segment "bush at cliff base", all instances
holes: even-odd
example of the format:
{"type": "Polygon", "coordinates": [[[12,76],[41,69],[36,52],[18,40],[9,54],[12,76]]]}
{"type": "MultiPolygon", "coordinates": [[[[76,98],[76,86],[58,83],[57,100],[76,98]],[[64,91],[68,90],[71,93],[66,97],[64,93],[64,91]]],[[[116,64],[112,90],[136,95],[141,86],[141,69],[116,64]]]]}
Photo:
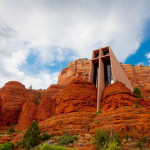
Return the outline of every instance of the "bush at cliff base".
{"type": "Polygon", "coordinates": [[[45,132],[44,132],[42,136],[41,135],[41,139],[44,140],[42,141],[50,139],[52,136],[45,132]]]}
{"type": "Polygon", "coordinates": [[[119,134],[117,132],[113,131],[106,131],[99,129],[98,129],[95,134],[94,137],[94,144],[97,148],[97,150],[120,150],[121,148],[121,138],[119,134]]]}
{"type": "Polygon", "coordinates": [[[9,142],[7,142],[3,144],[0,144],[0,150],[14,150],[14,144],[9,142]]]}
{"type": "Polygon", "coordinates": [[[137,87],[135,87],[133,93],[135,93],[137,96],[137,98],[142,98],[143,96],[142,97],[141,92],[139,88],[137,87]]]}
{"type": "MultiPolygon", "coordinates": [[[[46,143],[40,147],[40,150],[70,150],[68,148],[59,146],[49,145],[47,144],[49,143],[46,143]]],[[[77,150],[74,148],[70,149],[73,150],[77,150]]]]}
{"type": "Polygon", "coordinates": [[[40,132],[39,127],[36,121],[33,121],[30,126],[25,133],[23,138],[22,145],[23,148],[27,148],[25,149],[28,150],[32,148],[40,143],[40,132]]]}
{"type": "Polygon", "coordinates": [[[67,145],[71,143],[72,143],[78,139],[78,137],[76,136],[71,136],[71,135],[67,133],[67,134],[60,136],[58,140],[58,144],[61,145],[67,145]]]}

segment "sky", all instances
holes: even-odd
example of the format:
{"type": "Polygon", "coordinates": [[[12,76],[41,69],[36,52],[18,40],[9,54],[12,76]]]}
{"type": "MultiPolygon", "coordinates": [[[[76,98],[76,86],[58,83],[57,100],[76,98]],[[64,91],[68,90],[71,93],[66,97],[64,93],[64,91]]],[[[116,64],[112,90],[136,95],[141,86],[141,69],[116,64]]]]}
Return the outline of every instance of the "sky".
{"type": "Polygon", "coordinates": [[[149,12],[150,4],[150,0],[0,0],[0,87],[4,86],[5,83],[9,81],[18,81],[25,85],[27,89],[31,84],[34,89],[46,89],[52,84],[57,83],[58,76],[63,68],[67,67],[68,63],[76,59],[83,58],[91,58],[92,51],[101,47],[110,46],[117,58],[119,62],[135,65],[150,65],[150,10],[149,12]]]}

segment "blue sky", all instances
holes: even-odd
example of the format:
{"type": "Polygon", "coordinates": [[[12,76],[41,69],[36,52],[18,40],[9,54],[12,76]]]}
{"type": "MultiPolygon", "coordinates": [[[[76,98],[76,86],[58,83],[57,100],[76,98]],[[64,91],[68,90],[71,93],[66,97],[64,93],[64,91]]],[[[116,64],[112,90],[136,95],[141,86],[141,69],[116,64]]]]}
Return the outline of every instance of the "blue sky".
{"type": "Polygon", "coordinates": [[[150,0],[80,0],[10,0],[0,0],[0,77],[0,88],[8,81],[16,80],[24,84],[27,88],[32,84],[33,88],[37,89],[41,88],[45,89],[51,84],[57,83],[58,76],[63,68],[67,67],[68,63],[76,59],[83,58],[91,58],[92,50],[110,45],[118,60],[121,62],[134,65],[150,65],[150,14],[149,10],[150,4],[150,0]]]}
{"type": "Polygon", "coordinates": [[[145,27],[143,31],[143,37],[144,37],[140,44],[139,48],[137,49],[136,53],[133,54],[126,58],[125,62],[123,63],[134,65],[141,65],[139,64],[146,66],[150,66],[150,61],[149,61],[150,56],[149,57],[147,55],[149,54],[150,55],[150,19],[149,18],[146,22],[145,27]]]}

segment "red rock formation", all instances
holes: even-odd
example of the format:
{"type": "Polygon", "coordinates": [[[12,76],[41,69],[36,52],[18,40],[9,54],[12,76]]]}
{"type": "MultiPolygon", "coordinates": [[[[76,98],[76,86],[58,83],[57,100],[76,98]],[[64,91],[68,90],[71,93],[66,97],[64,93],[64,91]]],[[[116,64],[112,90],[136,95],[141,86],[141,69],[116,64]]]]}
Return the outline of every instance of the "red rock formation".
{"type": "Polygon", "coordinates": [[[129,65],[125,64],[123,64],[121,65],[125,72],[127,76],[131,82],[134,88],[135,87],[139,87],[141,89],[142,93],[145,97],[150,97],[150,66],[135,66],[128,64],[129,65]]]}
{"type": "Polygon", "coordinates": [[[6,83],[4,87],[1,89],[0,93],[2,100],[2,115],[0,124],[2,125],[11,124],[16,124],[18,119],[19,114],[21,110],[21,108],[23,104],[26,100],[25,93],[26,95],[26,91],[25,86],[20,83],[16,81],[11,81],[7,83],[6,83]]]}
{"type": "Polygon", "coordinates": [[[28,90],[28,98],[24,105],[22,106],[22,110],[19,116],[17,128],[19,129],[23,129],[28,127],[34,119],[35,120],[38,122],[45,120],[55,115],[55,97],[63,88],[63,86],[57,85],[52,85],[45,91],[39,90],[41,91],[32,90],[28,90]],[[35,101],[38,97],[39,104],[35,104],[35,101]],[[39,92],[41,96],[39,98],[39,92]]]}
{"type": "Polygon", "coordinates": [[[108,86],[104,89],[102,98],[101,102],[102,110],[112,109],[116,109],[120,107],[127,106],[133,106],[135,101],[137,101],[136,95],[134,95],[127,87],[126,88],[124,84],[120,82],[117,82],[108,86]]]}
{"type": "Polygon", "coordinates": [[[57,115],[62,113],[77,112],[77,111],[92,112],[96,111],[96,106],[97,98],[96,100],[97,90],[94,84],[74,78],[74,79],[65,86],[64,90],[60,93],[56,99],[56,113],[57,115]]]}
{"type": "Polygon", "coordinates": [[[54,115],[55,113],[55,97],[63,88],[63,86],[57,85],[53,85],[49,87],[46,91],[40,90],[29,90],[25,89],[25,86],[20,83],[16,81],[13,81],[6,83],[4,87],[0,90],[0,123],[1,127],[4,126],[8,125],[17,124],[16,128],[21,129],[23,129],[28,127],[33,120],[37,120],[39,122],[44,120],[54,115]]]}
{"type": "Polygon", "coordinates": [[[107,130],[111,130],[110,129],[119,131],[124,136],[127,132],[129,135],[133,135],[136,139],[137,138],[144,136],[148,137],[149,136],[150,126],[150,115],[149,110],[150,104],[150,100],[146,99],[136,98],[134,94],[129,91],[122,83],[118,82],[117,82],[105,88],[102,99],[102,113],[96,116],[94,120],[91,124],[90,131],[91,134],[94,134],[97,129],[99,128],[107,130]],[[136,108],[135,102],[136,100],[138,104],[139,102],[139,107],[136,108]]]}
{"type": "Polygon", "coordinates": [[[88,81],[90,69],[90,60],[88,59],[79,59],[77,60],[76,60],[68,64],[67,68],[63,69],[61,73],[58,78],[58,84],[60,84],[60,85],[68,83],[70,81],[75,77],[77,77],[82,80],[88,81]]]}
{"type": "Polygon", "coordinates": [[[35,118],[37,107],[39,106],[36,106],[36,104],[34,102],[27,100],[22,107],[22,110],[19,116],[18,120],[17,129],[21,130],[28,127],[34,119],[35,120],[36,120],[36,116],[35,118]]]}
{"type": "Polygon", "coordinates": [[[42,131],[43,132],[47,132],[53,135],[62,135],[66,133],[68,133],[72,134],[72,135],[76,133],[80,134],[84,134],[88,133],[89,129],[89,124],[94,116],[95,115],[91,112],[71,112],[73,113],[68,113],[59,115],[46,120],[39,123],[39,126],[42,131]]]}

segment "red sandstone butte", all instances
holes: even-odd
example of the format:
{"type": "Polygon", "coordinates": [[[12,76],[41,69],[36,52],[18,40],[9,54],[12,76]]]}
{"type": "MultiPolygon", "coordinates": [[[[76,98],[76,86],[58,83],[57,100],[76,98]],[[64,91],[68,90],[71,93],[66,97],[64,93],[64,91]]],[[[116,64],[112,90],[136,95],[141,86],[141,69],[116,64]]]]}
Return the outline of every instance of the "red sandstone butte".
{"type": "Polygon", "coordinates": [[[16,81],[11,81],[7,83],[6,83],[4,87],[2,89],[1,87],[0,95],[2,100],[2,104],[1,117],[0,125],[16,124],[17,123],[19,114],[21,110],[21,108],[23,104],[26,100],[26,90],[24,85],[16,81]]]}
{"type": "Polygon", "coordinates": [[[56,105],[55,100],[55,96],[65,87],[58,85],[52,85],[45,91],[39,90],[41,91],[33,90],[29,90],[28,93],[28,98],[27,100],[22,107],[22,110],[19,116],[17,127],[19,129],[23,129],[28,127],[33,120],[36,120],[38,122],[45,120],[55,115],[55,109],[56,105]],[[39,103],[37,106],[34,102],[39,93],[41,93],[41,96],[39,100],[38,99],[39,103]]]}
{"type": "Polygon", "coordinates": [[[75,78],[71,80],[72,81],[68,83],[63,90],[58,96],[56,99],[56,112],[57,116],[59,114],[73,112],[83,111],[86,112],[92,112],[96,111],[96,102],[97,102],[96,98],[97,94],[97,90],[94,84],[89,82],[83,81],[76,78],[75,78]]]}

